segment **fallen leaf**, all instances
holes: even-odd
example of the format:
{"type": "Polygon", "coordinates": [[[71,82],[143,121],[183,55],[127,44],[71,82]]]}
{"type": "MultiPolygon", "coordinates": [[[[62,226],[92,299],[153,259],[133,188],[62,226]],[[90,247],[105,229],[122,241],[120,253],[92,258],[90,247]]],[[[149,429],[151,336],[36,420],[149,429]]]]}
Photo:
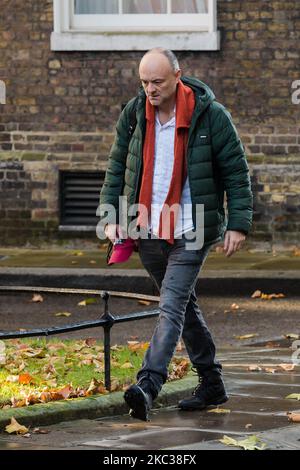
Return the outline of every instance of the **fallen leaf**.
{"type": "Polygon", "coordinates": [[[95,345],[97,341],[95,338],[87,338],[85,341],[86,346],[91,347],[95,345]]]}
{"type": "Polygon", "coordinates": [[[118,367],[119,369],[120,365],[119,362],[116,360],[112,359],[111,363],[112,367],[118,367]]]}
{"type": "Polygon", "coordinates": [[[239,305],[238,305],[235,303],[233,303],[230,308],[232,309],[230,310],[236,310],[240,308],[239,305]]]}
{"type": "Polygon", "coordinates": [[[79,306],[86,306],[92,304],[97,303],[98,299],[94,298],[90,298],[86,299],[82,301],[77,304],[79,306]]]}
{"type": "Polygon", "coordinates": [[[81,341],[83,342],[78,342],[73,346],[73,350],[77,352],[81,351],[82,349],[86,347],[86,345],[85,341],[81,341]]]}
{"type": "Polygon", "coordinates": [[[267,294],[263,293],[259,290],[256,290],[251,296],[251,298],[260,298],[266,300],[271,300],[274,298],[284,298],[285,296],[285,295],[281,293],[277,294],[273,293],[271,294],[267,294]]]}
{"type": "Polygon", "coordinates": [[[144,351],[148,349],[149,345],[149,343],[147,342],[131,341],[127,341],[128,347],[131,351],[137,351],[139,350],[144,351]]]}
{"type": "Polygon", "coordinates": [[[285,296],[285,295],[281,293],[279,294],[271,293],[273,294],[266,294],[262,293],[261,298],[265,300],[272,300],[274,298],[284,298],[285,296]]]}
{"type": "Polygon", "coordinates": [[[300,394],[294,393],[292,394],[291,394],[285,397],[287,399],[294,399],[300,401],[300,394]]]}
{"type": "Polygon", "coordinates": [[[16,419],[13,417],[11,418],[11,422],[10,424],[6,426],[5,431],[10,434],[14,433],[19,434],[24,434],[28,433],[29,429],[26,427],[18,423],[16,419]]]}
{"type": "Polygon", "coordinates": [[[259,336],[258,334],[245,334],[247,335],[235,336],[236,340],[237,339],[241,340],[248,339],[259,336]]]}
{"type": "Polygon", "coordinates": [[[183,350],[183,346],[182,341],[179,341],[176,347],[176,351],[179,352],[181,352],[183,350]]]}
{"type": "Polygon", "coordinates": [[[120,368],[123,369],[130,369],[135,367],[129,362],[124,363],[120,368]]]}
{"type": "Polygon", "coordinates": [[[93,361],[92,359],[86,359],[82,360],[79,364],[80,366],[85,365],[89,366],[92,365],[93,361]]]}
{"type": "Polygon", "coordinates": [[[260,298],[262,294],[263,293],[259,290],[256,290],[251,296],[251,298],[260,298]]]}
{"type": "Polygon", "coordinates": [[[94,358],[93,361],[93,365],[94,363],[96,367],[102,367],[100,368],[104,367],[104,353],[101,353],[97,355],[97,359],[94,358]]]}
{"type": "Polygon", "coordinates": [[[228,436],[224,435],[222,439],[219,441],[226,445],[231,446],[235,446],[243,448],[245,450],[263,450],[266,448],[266,444],[261,441],[257,436],[253,435],[245,439],[241,440],[236,440],[228,436]],[[258,444],[262,444],[260,446],[260,448],[258,444]]]}
{"type": "Polygon", "coordinates": [[[110,347],[112,348],[109,348],[113,351],[118,351],[122,350],[122,347],[116,344],[110,347]]]}
{"type": "Polygon", "coordinates": [[[300,423],[300,413],[288,412],[287,414],[289,421],[297,423],[300,423]]]}
{"type": "Polygon", "coordinates": [[[108,392],[106,388],[102,381],[98,381],[94,378],[93,378],[86,392],[87,395],[90,395],[98,393],[103,394],[109,393],[108,392]]]}
{"type": "Polygon", "coordinates": [[[118,380],[117,379],[113,379],[115,380],[112,380],[111,385],[111,392],[117,391],[121,391],[122,390],[122,386],[118,380]]]}
{"type": "Polygon", "coordinates": [[[18,352],[21,351],[34,350],[31,347],[26,344],[22,343],[20,344],[18,344],[16,348],[18,352]]]}
{"type": "Polygon", "coordinates": [[[56,375],[57,373],[55,368],[53,364],[51,363],[49,363],[44,366],[43,371],[47,374],[52,375],[56,375]]]}
{"type": "Polygon", "coordinates": [[[77,252],[73,252],[72,255],[75,256],[82,256],[85,254],[81,251],[75,251],[77,252]]]}
{"type": "Polygon", "coordinates": [[[275,347],[279,347],[280,345],[277,343],[272,342],[268,342],[265,346],[266,348],[270,348],[270,349],[275,347]]]}
{"type": "Polygon", "coordinates": [[[79,356],[79,358],[82,358],[83,356],[84,360],[88,360],[92,361],[94,358],[95,360],[95,358],[94,354],[88,354],[84,352],[86,351],[82,351],[82,352],[79,356]]]}
{"type": "Polygon", "coordinates": [[[127,341],[128,346],[131,347],[129,346],[134,346],[140,344],[140,342],[138,341],[127,341]]]}
{"type": "Polygon", "coordinates": [[[285,298],[285,294],[281,293],[277,294],[270,294],[270,297],[273,298],[285,298]]]}
{"type": "Polygon", "coordinates": [[[30,302],[43,302],[44,300],[42,296],[43,295],[37,294],[33,294],[33,296],[30,302]]]}
{"type": "Polygon", "coordinates": [[[229,409],[215,408],[207,411],[210,413],[223,414],[231,413],[230,412],[232,411],[229,409]]]}
{"type": "Polygon", "coordinates": [[[168,381],[170,381],[180,379],[186,375],[189,369],[190,365],[189,361],[187,359],[183,359],[182,357],[178,358],[174,357],[171,363],[172,370],[169,374],[168,381]]]}
{"type": "Polygon", "coordinates": [[[44,391],[46,392],[41,392],[40,397],[39,397],[41,402],[46,403],[51,401],[52,399],[52,398],[51,394],[52,393],[44,391]]]}
{"type": "Polygon", "coordinates": [[[27,350],[23,350],[21,355],[29,358],[44,358],[45,356],[45,351],[43,348],[39,349],[35,349],[29,348],[27,350]]]}
{"type": "Polygon", "coordinates": [[[293,364],[288,364],[282,363],[284,364],[279,364],[278,367],[279,367],[285,371],[293,371],[295,369],[295,365],[293,364]]]}
{"type": "Polygon", "coordinates": [[[50,431],[46,429],[41,429],[37,427],[33,429],[32,433],[37,434],[48,434],[50,431]]]}
{"type": "Polygon", "coordinates": [[[24,373],[19,375],[18,382],[21,384],[29,384],[34,382],[35,381],[33,377],[28,373],[24,373]]]}
{"type": "Polygon", "coordinates": [[[250,365],[248,368],[249,371],[253,372],[256,371],[254,372],[258,371],[262,371],[262,368],[257,365],[253,364],[255,365],[250,365]]]}
{"type": "Polygon", "coordinates": [[[245,427],[246,429],[250,429],[252,426],[252,424],[250,423],[246,424],[245,427]]]}
{"type": "Polygon", "coordinates": [[[19,378],[19,375],[10,375],[6,377],[5,381],[10,383],[14,383],[18,382],[19,378]]]}
{"type": "Polygon", "coordinates": [[[268,300],[270,300],[269,295],[267,294],[262,293],[261,295],[261,299],[268,300]]]}
{"type": "Polygon", "coordinates": [[[31,436],[31,434],[29,433],[25,433],[27,434],[22,434],[22,437],[26,438],[30,438],[31,436]]]}
{"type": "Polygon", "coordinates": [[[35,404],[40,402],[39,395],[40,394],[29,394],[25,399],[25,405],[27,406],[35,404]]]}
{"type": "Polygon", "coordinates": [[[284,337],[288,339],[300,339],[300,335],[291,333],[289,334],[285,334],[284,337]]]}
{"type": "Polygon", "coordinates": [[[57,317],[63,317],[61,316],[65,317],[68,317],[72,315],[70,312],[59,312],[54,315],[57,317]]]}
{"type": "Polygon", "coordinates": [[[69,384],[61,389],[54,391],[53,394],[55,395],[55,399],[68,399],[71,394],[73,390],[71,386],[69,384]],[[60,398],[57,398],[58,397],[60,398]]]}
{"type": "Polygon", "coordinates": [[[275,368],[271,368],[267,367],[263,369],[265,370],[263,371],[274,374],[275,372],[276,374],[276,369],[275,368]]]}
{"type": "Polygon", "coordinates": [[[293,252],[293,256],[300,256],[300,249],[299,248],[295,248],[293,252]]]}
{"type": "Polygon", "coordinates": [[[11,400],[11,405],[13,408],[17,408],[26,406],[26,399],[18,399],[14,397],[12,397],[11,400]]]}
{"type": "Polygon", "coordinates": [[[138,303],[139,304],[149,306],[147,305],[151,305],[151,302],[149,301],[143,300],[139,300],[138,303]]]}
{"type": "Polygon", "coordinates": [[[91,264],[95,264],[98,263],[94,260],[90,260],[89,263],[91,264]]]}

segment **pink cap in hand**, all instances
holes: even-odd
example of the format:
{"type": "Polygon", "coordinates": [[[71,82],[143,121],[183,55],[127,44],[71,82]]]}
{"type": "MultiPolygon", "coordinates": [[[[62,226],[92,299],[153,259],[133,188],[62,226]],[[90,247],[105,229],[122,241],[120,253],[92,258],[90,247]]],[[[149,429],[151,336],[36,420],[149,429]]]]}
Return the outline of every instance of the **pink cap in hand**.
{"type": "Polygon", "coordinates": [[[130,257],[132,253],[136,248],[136,241],[130,238],[128,238],[121,241],[120,240],[114,243],[112,253],[107,264],[110,265],[117,263],[121,263],[127,261],[130,257]]]}

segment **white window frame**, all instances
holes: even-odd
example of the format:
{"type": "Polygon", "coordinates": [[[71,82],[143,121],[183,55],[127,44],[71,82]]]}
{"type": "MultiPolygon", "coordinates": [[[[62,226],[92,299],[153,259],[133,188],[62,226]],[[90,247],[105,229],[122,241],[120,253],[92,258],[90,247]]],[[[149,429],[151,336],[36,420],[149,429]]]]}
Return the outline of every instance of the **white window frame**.
{"type": "Polygon", "coordinates": [[[220,49],[220,34],[217,30],[217,0],[208,0],[208,13],[190,14],[170,14],[171,2],[168,0],[168,14],[132,14],[74,15],[74,0],[53,0],[54,14],[54,30],[51,35],[51,50],[58,51],[73,51],[84,50],[88,51],[113,50],[147,50],[151,48],[161,46],[175,50],[200,50],[207,51],[220,49]]]}

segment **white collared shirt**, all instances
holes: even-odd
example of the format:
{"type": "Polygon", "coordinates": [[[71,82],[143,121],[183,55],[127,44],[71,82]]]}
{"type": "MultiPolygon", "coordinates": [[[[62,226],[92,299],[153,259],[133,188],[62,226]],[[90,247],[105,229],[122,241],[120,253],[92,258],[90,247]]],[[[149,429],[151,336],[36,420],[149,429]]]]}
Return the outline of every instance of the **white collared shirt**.
{"type": "MultiPolygon", "coordinates": [[[[162,126],[159,120],[158,112],[156,112],[155,121],[155,145],[154,166],[152,192],[151,215],[151,232],[158,236],[159,223],[160,213],[168,193],[172,176],[174,161],[174,150],[175,138],[176,120],[175,116],[162,126]]],[[[193,229],[192,214],[192,207],[189,182],[187,177],[182,192],[180,203],[181,207],[181,215],[179,211],[173,238],[179,238],[184,233],[193,229]]]]}

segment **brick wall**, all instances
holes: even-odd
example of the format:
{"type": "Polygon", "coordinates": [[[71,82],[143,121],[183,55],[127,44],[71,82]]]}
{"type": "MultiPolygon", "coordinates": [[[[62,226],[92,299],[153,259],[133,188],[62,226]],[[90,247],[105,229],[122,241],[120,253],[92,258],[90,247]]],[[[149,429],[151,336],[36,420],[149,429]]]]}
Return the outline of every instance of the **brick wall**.
{"type": "MultiPolygon", "coordinates": [[[[57,231],[59,221],[58,198],[58,172],[63,169],[98,170],[105,169],[107,156],[113,137],[114,127],[122,103],[134,96],[139,85],[137,71],[142,52],[50,52],[50,35],[53,28],[52,0],[26,1],[17,0],[11,1],[3,0],[0,15],[0,79],[5,80],[7,91],[7,104],[0,106],[0,183],[1,243],[25,243],[29,240],[60,237],[57,231]],[[26,217],[26,230],[19,230],[26,217]]],[[[231,112],[248,153],[255,194],[255,223],[251,240],[265,240],[271,243],[284,242],[297,243],[299,223],[299,188],[295,181],[299,176],[300,150],[300,105],[291,104],[292,82],[300,78],[299,62],[300,56],[300,2],[296,0],[283,2],[255,0],[241,1],[218,0],[218,19],[222,40],[221,50],[216,52],[177,52],[184,74],[197,76],[211,86],[217,97],[231,112]],[[288,216],[283,230],[282,219],[283,213],[288,216]]]]}
{"type": "Polygon", "coordinates": [[[287,165],[286,159],[277,156],[267,163],[251,164],[251,174],[254,196],[254,223],[252,239],[255,241],[266,242],[266,245],[279,245],[288,248],[293,248],[293,244],[299,243],[300,223],[300,169],[299,158],[290,158],[287,165]]]}

